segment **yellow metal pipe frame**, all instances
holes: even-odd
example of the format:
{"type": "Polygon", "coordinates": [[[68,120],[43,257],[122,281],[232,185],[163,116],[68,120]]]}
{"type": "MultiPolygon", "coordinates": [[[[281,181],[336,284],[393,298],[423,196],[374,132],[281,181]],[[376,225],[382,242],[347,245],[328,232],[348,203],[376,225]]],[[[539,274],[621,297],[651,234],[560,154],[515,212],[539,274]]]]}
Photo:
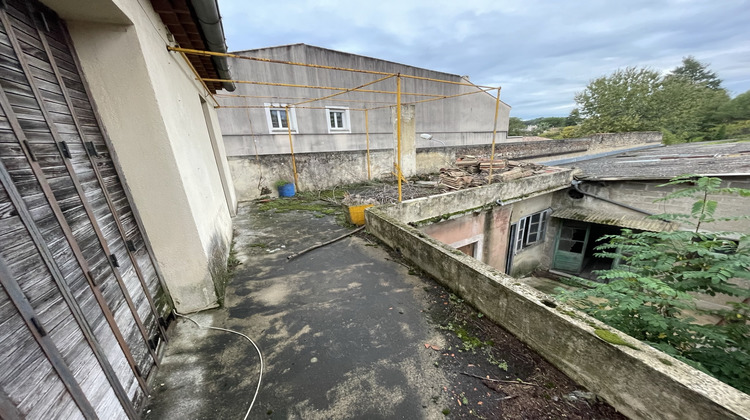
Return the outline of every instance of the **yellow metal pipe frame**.
{"type": "Polygon", "coordinates": [[[495,108],[494,121],[492,141],[490,161],[489,176],[488,181],[488,185],[492,183],[492,177],[494,162],[496,141],[497,125],[499,111],[500,95],[500,88],[497,88],[496,99],[496,104],[495,108]]]}
{"type": "MultiPolygon", "coordinates": [[[[416,101],[403,103],[402,105],[410,105],[428,102],[452,98],[486,92],[497,89],[498,88],[492,88],[490,89],[481,89],[474,91],[451,95],[444,95],[434,98],[416,101]]],[[[394,105],[385,105],[387,106],[372,107],[367,109],[374,110],[388,108],[394,105]]]]}
{"type": "Polygon", "coordinates": [[[325,96],[318,98],[316,98],[294,104],[293,106],[302,105],[304,104],[328,99],[354,91],[357,91],[364,87],[383,81],[384,81],[395,76],[391,75],[389,75],[353,88],[346,89],[346,90],[325,96]]]}
{"type": "MultiPolygon", "coordinates": [[[[226,106],[220,105],[215,108],[238,109],[262,109],[270,107],[265,105],[240,105],[226,106]]],[[[291,107],[298,109],[327,109],[327,107],[304,106],[288,105],[291,107]]],[[[348,110],[353,111],[365,111],[368,109],[362,108],[347,108],[348,110]]]]}
{"type": "Polygon", "coordinates": [[[397,117],[397,167],[398,189],[398,201],[402,203],[402,191],[401,148],[401,139],[402,135],[401,131],[401,119],[402,115],[401,102],[401,77],[402,76],[398,75],[396,81],[397,85],[396,90],[396,105],[397,109],[396,113],[397,117]]]}
{"type": "MultiPolygon", "coordinates": [[[[264,58],[243,56],[238,54],[214,52],[176,47],[167,46],[167,50],[191,54],[209,56],[217,56],[241,59],[270,63],[290,65],[331,70],[345,71],[352,72],[381,75],[397,76],[393,73],[370,70],[357,69],[341,67],[314,64],[295,62],[264,58]]],[[[401,77],[418,80],[428,81],[448,84],[486,88],[495,88],[488,86],[482,86],[471,83],[451,81],[420,76],[398,74],[401,77]]]]}
{"type": "Polygon", "coordinates": [[[368,111],[369,110],[365,109],[365,115],[366,137],[366,142],[367,164],[367,170],[368,180],[371,180],[370,152],[369,129],[369,118],[368,111]]]}
{"type": "Polygon", "coordinates": [[[293,172],[295,188],[298,192],[299,190],[298,175],[296,165],[296,160],[294,152],[292,132],[292,127],[291,129],[292,121],[290,115],[289,106],[286,106],[285,109],[289,140],[291,156],[291,160],[293,172]]]}
{"type": "MultiPolygon", "coordinates": [[[[286,99],[303,100],[314,99],[316,98],[300,97],[289,97],[266,95],[252,95],[230,94],[225,94],[217,93],[212,96],[218,97],[237,98],[247,98],[270,99],[286,99]]],[[[344,99],[334,99],[333,102],[346,102],[369,103],[392,104],[392,102],[386,101],[372,101],[366,100],[344,99]]]]}
{"type": "Polygon", "coordinates": [[[191,70],[195,76],[205,90],[209,97],[211,98],[215,105],[215,108],[219,106],[218,102],[209,89],[206,84],[192,64],[189,60],[184,52],[180,52],[180,54],[191,70]]]}
{"type": "MultiPolygon", "coordinates": [[[[208,78],[202,78],[201,80],[208,82],[228,82],[240,84],[248,84],[270,86],[315,89],[334,90],[343,91],[348,90],[351,88],[323,86],[317,86],[294,84],[271,82],[264,82],[241,80],[218,79],[208,78]]],[[[384,94],[392,95],[397,92],[391,91],[360,89],[352,92],[360,92],[384,94]]],[[[410,93],[402,92],[402,95],[434,97],[440,98],[445,95],[421,93],[410,93]]]]}

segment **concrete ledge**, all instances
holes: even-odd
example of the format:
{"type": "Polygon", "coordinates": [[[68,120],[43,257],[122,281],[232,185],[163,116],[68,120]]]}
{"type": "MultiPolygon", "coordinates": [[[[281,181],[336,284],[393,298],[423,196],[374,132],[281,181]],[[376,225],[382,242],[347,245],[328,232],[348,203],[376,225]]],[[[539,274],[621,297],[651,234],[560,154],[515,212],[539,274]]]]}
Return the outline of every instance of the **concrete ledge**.
{"type": "MultiPolygon", "coordinates": [[[[550,297],[518,282],[489,266],[427,236],[400,218],[404,215],[408,219],[418,213],[415,209],[428,207],[430,200],[449,200],[443,195],[394,205],[374,207],[365,212],[369,231],[473,305],[491,319],[511,332],[581,385],[601,396],[622,413],[632,418],[655,419],[750,419],[750,396],[741,392],[582,313],[550,301],[550,297]],[[630,347],[611,344],[595,334],[595,330],[606,330],[618,335],[630,347]]],[[[450,201],[465,202],[464,208],[474,205],[467,198],[470,194],[485,195],[474,190],[512,188],[493,186],[455,192],[450,201]]]]}
{"type": "Polygon", "coordinates": [[[449,214],[460,214],[489,205],[496,205],[495,201],[500,199],[506,202],[529,198],[569,187],[573,178],[573,169],[550,167],[550,172],[506,182],[493,184],[479,188],[472,188],[436,195],[414,199],[397,206],[388,206],[388,214],[404,223],[415,223],[438,217],[449,217],[449,214]]]}

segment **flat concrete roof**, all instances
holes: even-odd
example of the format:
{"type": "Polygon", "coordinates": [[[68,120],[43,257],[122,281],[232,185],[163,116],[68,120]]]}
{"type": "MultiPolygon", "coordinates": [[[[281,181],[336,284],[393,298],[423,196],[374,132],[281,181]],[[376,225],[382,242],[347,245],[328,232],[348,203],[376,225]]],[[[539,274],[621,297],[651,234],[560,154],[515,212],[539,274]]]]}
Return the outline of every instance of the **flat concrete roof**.
{"type": "Polygon", "coordinates": [[[738,142],[717,141],[713,142],[688,143],[634,151],[566,164],[559,164],[558,166],[581,169],[582,173],[577,178],[589,180],[665,179],[685,174],[695,174],[707,176],[735,176],[750,175],[750,142],[738,142]]]}

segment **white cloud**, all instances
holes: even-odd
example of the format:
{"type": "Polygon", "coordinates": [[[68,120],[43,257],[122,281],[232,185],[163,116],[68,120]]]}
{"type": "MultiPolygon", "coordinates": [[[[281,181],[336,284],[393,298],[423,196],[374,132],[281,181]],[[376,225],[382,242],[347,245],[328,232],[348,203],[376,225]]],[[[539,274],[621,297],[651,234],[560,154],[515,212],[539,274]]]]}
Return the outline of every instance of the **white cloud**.
{"type": "Polygon", "coordinates": [[[301,42],[457,74],[467,74],[478,84],[503,86],[502,98],[513,107],[513,115],[525,118],[547,115],[566,115],[571,108],[574,93],[583,89],[590,80],[626,66],[648,66],[661,72],[679,66],[682,57],[692,55],[711,64],[711,69],[725,80],[725,86],[736,94],[750,89],[748,71],[750,64],[750,1],[746,0],[633,0],[622,2],[591,0],[564,2],[552,0],[407,0],[382,0],[371,2],[312,0],[275,7],[271,4],[238,0],[219,0],[230,50],[248,49],[301,42]]]}

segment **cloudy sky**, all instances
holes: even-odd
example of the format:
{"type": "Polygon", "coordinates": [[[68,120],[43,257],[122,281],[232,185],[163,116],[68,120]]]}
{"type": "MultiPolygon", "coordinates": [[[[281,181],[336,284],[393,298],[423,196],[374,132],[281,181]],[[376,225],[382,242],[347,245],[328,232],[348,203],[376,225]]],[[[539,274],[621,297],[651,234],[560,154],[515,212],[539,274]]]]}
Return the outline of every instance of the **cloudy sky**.
{"type": "Polygon", "coordinates": [[[628,66],[645,66],[665,72],[679,65],[683,56],[693,55],[717,73],[732,96],[750,90],[750,0],[588,0],[584,1],[534,0],[404,0],[353,1],[317,0],[278,2],[249,2],[245,0],[219,0],[228,46],[233,51],[297,43],[303,43],[471,77],[472,81],[480,85],[502,86],[501,98],[513,107],[510,115],[526,119],[542,116],[566,116],[574,106],[573,94],[584,89],[590,80],[628,66]]]}

